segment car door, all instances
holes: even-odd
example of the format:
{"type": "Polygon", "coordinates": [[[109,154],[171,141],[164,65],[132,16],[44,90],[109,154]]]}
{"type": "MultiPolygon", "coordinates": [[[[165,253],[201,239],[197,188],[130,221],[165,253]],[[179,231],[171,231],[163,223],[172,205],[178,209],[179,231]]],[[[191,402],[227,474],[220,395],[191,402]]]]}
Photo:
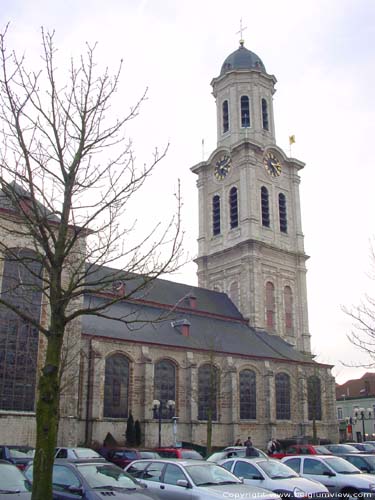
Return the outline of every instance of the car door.
{"type": "Polygon", "coordinates": [[[63,465],[53,465],[53,500],[77,500],[83,497],[78,491],[74,493],[68,490],[69,486],[80,488],[82,484],[72,469],[63,465]]]}
{"type": "Polygon", "coordinates": [[[143,473],[141,482],[145,484],[150,491],[156,492],[160,494],[163,489],[161,487],[161,483],[163,470],[165,466],[165,462],[150,462],[148,466],[145,469],[143,473]]]}
{"type": "Polygon", "coordinates": [[[243,478],[244,484],[247,484],[259,487],[269,488],[266,484],[265,477],[254,465],[248,462],[241,460],[237,460],[234,464],[232,471],[237,477],[243,478]]]}
{"type": "Polygon", "coordinates": [[[177,481],[182,480],[189,482],[188,478],[180,467],[177,464],[167,463],[163,473],[162,481],[160,485],[160,495],[163,499],[176,500],[192,500],[192,489],[184,486],[177,485],[177,481]]]}
{"type": "Polygon", "coordinates": [[[301,475],[309,479],[313,479],[320,482],[327,487],[330,492],[337,492],[337,476],[325,463],[318,459],[310,458],[305,457],[303,461],[301,475]]]}

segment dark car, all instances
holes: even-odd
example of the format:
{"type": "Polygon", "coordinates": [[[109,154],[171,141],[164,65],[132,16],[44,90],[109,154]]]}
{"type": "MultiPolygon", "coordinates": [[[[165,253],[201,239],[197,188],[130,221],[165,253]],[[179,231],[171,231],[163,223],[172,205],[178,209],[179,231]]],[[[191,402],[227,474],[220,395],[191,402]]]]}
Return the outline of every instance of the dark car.
{"type": "Polygon", "coordinates": [[[330,444],[324,446],[334,455],[339,456],[347,454],[358,453],[363,453],[357,449],[353,446],[348,444],[330,444]]]}
{"type": "MultiPolygon", "coordinates": [[[[102,448],[98,451],[105,459],[117,465],[123,469],[130,463],[134,460],[143,458],[137,450],[135,449],[123,447],[118,447],[114,448],[102,448]]],[[[146,457],[149,458],[154,458],[152,457],[146,457]]]]}
{"type": "Polygon", "coordinates": [[[202,455],[194,449],[183,448],[165,447],[161,447],[159,448],[155,448],[155,451],[163,458],[168,458],[189,459],[202,460],[202,455]]]}
{"type": "Polygon", "coordinates": [[[365,442],[359,443],[348,443],[350,442],[346,443],[346,444],[354,447],[361,452],[368,454],[375,454],[375,445],[370,443],[365,442]]]}
{"type": "Polygon", "coordinates": [[[6,461],[0,460],[0,500],[18,499],[27,500],[31,499],[31,484],[20,470],[14,465],[6,461]]]}
{"type": "Polygon", "coordinates": [[[340,456],[355,466],[363,472],[369,473],[371,474],[375,474],[375,454],[349,454],[340,456]]]}
{"type": "Polygon", "coordinates": [[[4,460],[13,464],[17,466],[21,471],[27,466],[29,462],[33,460],[35,450],[31,447],[27,446],[7,445],[2,445],[0,448],[0,460],[4,460]]]}
{"type": "MultiPolygon", "coordinates": [[[[53,496],[54,500],[69,500],[83,498],[86,500],[103,500],[103,498],[114,497],[119,500],[159,500],[159,496],[148,491],[128,474],[114,464],[106,462],[99,461],[95,463],[92,459],[88,461],[82,460],[71,461],[61,460],[55,460],[53,468],[53,496]]],[[[25,474],[28,479],[32,482],[33,466],[31,463],[26,469],[25,474]]]]}

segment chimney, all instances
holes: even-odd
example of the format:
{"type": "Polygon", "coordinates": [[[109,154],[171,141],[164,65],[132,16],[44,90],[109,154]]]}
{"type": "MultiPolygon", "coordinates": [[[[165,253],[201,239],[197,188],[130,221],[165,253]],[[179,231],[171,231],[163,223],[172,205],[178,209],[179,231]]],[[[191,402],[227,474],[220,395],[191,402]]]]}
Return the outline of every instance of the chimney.
{"type": "Polygon", "coordinates": [[[174,328],[179,330],[183,336],[188,337],[190,333],[190,329],[191,323],[186,319],[180,319],[182,320],[178,320],[171,322],[171,326],[174,328]]]}
{"type": "Polygon", "coordinates": [[[122,281],[114,281],[112,284],[112,289],[114,294],[121,297],[125,296],[125,292],[126,288],[125,283],[122,281]]]}
{"type": "Polygon", "coordinates": [[[195,295],[191,294],[188,296],[189,305],[191,309],[196,309],[197,307],[197,297],[195,295]]]}

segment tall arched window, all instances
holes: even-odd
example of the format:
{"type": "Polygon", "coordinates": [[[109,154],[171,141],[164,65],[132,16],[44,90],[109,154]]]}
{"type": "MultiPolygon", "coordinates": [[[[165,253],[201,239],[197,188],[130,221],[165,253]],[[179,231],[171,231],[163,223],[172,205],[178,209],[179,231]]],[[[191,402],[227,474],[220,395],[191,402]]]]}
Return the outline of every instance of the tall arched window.
{"type": "Polygon", "coordinates": [[[274,329],[275,325],[275,292],[273,283],[268,281],[266,284],[265,303],[266,301],[266,324],[269,329],[274,329]]]}
{"type": "Polygon", "coordinates": [[[283,193],[279,193],[279,219],[280,231],[284,233],[287,233],[287,215],[286,198],[284,194],[283,193]]]}
{"type": "Polygon", "coordinates": [[[104,406],[103,417],[114,418],[128,418],[128,404],[129,382],[129,360],[123,355],[118,353],[110,356],[106,359],[105,368],[104,406]]]}
{"type": "Polygon", "coordinates": [[[256,375],[253,370],[245,369],[240,372],[239,380],[240,382],[240,419],[256,419],[256,375]]]}
{"type": "Polygon", "coordinates": [[[229,293],[229,295],[233,303],[238,307],[239,303],[239,286],[237,281],[235,281],[230,284],[229,293]]]}
{"type": "Polygon", "coordinates": [[[232,229],[238,227],[238,192],[236,187],[232,187],[230,191],[229,197],[230,207],[230,228],[232,229]]]}
{"type": "Polygon", "coordinates": [[[229,111],[228,102],[229,101],[225,100],[222,105],[222,117],[223,133],[227,132],[229,129],[229,111]]]}
{"type": "Polygon", "coordinates": [[[270,227],[270,222],[269,201],[269,196],[267,188],[264,186],[262,186],[261,191],[261,205],[262,221],[262,225],[266,227],[270,227]]]}
{"type": "Polygon", "coordinates": [[[250,127],[250,108],[249,97],[247,96],[241,96],[241,127],[246,128],[250,127]]]}
{"type": "Polygon", "coordinates": [[[321,384],[320,379],[316,376],[310,376],[307,381],[308,410],[308,420],[322,420],[321,394],[321,384]]]}
{"type": "Polygon", "coordinates": [[[290,378],[288,374],[284,373],[280,373],[276,375],[275,380],[276,404],[276,419],[283,420],[288,420],[291,418],[290,401],[291,403],[290,384],[290,378]]]}
{"type": "MultiPolygon", "coordinates": [[[[21,318],[14,312],[0,304],[0,409],[14,411],[34,411],[36,383],[39,333],[37,328],[21,318]]],[[[42,294],[41,288],[42,266],[36,257],[35,253],[27,249],[20,249],[16,248],[5,253],[1,293],[2,298],[15,307],[37,321],[40,319],[42,294]]]]}
{"type": "Polygon", "coordinates": [[[285,330],[286,334],[291,335],[293,332],[293,296],[291,288],[289,286],[285,286],[284,291],[284,308],[285,326],[285,330]]]}
{"type": "Polygon", "coordinates": [[[266,99],[262,98],[261,104],[262,108],[262,125],[263,129],[268,131],[269,129],[269,122],[268,111],[268,107],[266,99]]]}
{"type": "Polygon", "coordinates": [[[212,420],[217,420],[217,414],[218,370],[213,364],[204,364],[198,368],[198,420],[208,420],[210,413],[212,420]]]}
{"type": "Polygon", "coordinates": [[[154,375],[154,399],[159,400],[162,404],[162,418],[169,418],[169,414],[168,401],[176,401],[176,368],[173,362],[164,359],[155,364],[154,375]]]}
{"type": "Polygon", "coordinates": [[[213,231],[213,235],[217,235],[220,234],[221,230],[220,211],[220,196],[216,195],[215,195],[212,200],[212,217],[213,231]]]}

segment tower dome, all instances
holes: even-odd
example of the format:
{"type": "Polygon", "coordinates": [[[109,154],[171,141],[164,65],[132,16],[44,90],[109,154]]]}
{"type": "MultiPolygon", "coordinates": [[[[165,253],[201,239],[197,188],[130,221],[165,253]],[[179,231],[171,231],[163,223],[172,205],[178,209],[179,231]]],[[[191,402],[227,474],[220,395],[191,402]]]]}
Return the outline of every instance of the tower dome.
{"type": "Polygon", "coordinates": [[[266,73],[265,67],[261,59],[254,53],[244,47],[243,42],[240,42],[240,47],[226,58],[221,68],[220,76],[221,76],[230,71],[237,70],[258,70],[264,73],[266,73]]]}

